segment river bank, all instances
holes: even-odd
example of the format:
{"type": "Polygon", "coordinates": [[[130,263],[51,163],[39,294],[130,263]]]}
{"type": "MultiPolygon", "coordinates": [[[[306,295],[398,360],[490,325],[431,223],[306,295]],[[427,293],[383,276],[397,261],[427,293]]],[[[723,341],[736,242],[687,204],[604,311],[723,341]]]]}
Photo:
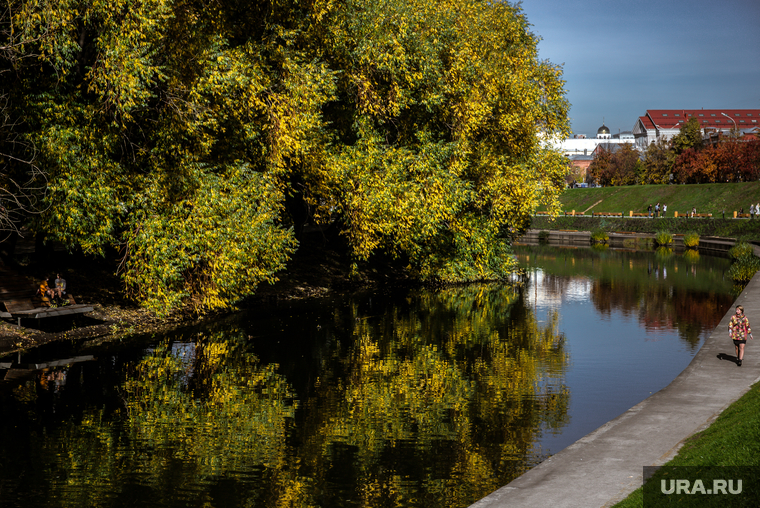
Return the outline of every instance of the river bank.
{"type": "Polygon", "coordinates": [[[134,335],[165,332],[192,326],[259,305],[275,305],[279,302],[323,297],[388,286],[417,284],[397,261],[389,259],[379,259],[360,265],[357,274],[350,274],[350,262],[340,245],[331,245],[320,233],[305,236],[287,268],[273,285],[261,284],[254,294],[234,307],[199,316],[179,312],[160,318],[142,308],[124,295],[121,280],[114,272],[114,263],[104,259],[94,259],[58,251],[41,256],[22,250],[9,262],[6,257],[5,265],[31,280],[41,280],[50,277],[50,267],[62,272],[78,301],[93,306],[95,310],[72,322],[71,327],[35,329],[0,320],[0,358],[56,341],[69,340],[103,343],[134,335]]]}

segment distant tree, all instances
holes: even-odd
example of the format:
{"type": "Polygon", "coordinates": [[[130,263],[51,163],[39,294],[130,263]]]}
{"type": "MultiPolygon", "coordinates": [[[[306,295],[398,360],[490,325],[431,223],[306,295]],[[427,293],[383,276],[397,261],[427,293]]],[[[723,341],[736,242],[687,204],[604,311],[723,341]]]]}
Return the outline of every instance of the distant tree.
{"type": "Polygon", "coordinates": [[[604,186],[608,186],[611,185],[613,177],[612,168],[612,153],[601,146],[600,145],[594,154],[593,159],[588,169],[587,178],[588,182],[604,186]]]}
{"type": "Polygon", "coordinates": [[[760,139],[755,139],[743,143],[741,151],[738,160],[738,164],[744,173],[746,181],[752,181],[760,179],[760,139]]]}
{"type": "Polygon", "coordinates": [[[751,141],[742,141],[734,136],[728,136],[721,139],[712,149],[714,153],[714,158],[718,167],[719,181],[729,182],[752,181],[758,179],[758,147],[760,144],[757,140],[751,141]]]}
{"type": "Polygon", "coordinates": [[[676,183],[711,183],[715,182],[718,174],[716,159],[716,152],[713,148],[709,148],[699,151],[693,148],[689,148],[679,155],[676,159],[673,168],[674,179],[676,183]]]}
{"type": "Polygon", "coordinates": [[[568,161],[568,172],[565,178],[565,182],[569,185],[582,182],[584,174],[584,170],[568,161]]]}
{"type": "Polygon", "coordinates": [[[606,149],[601,145],[595,153],[594,158],[589,168],[589,173],[594,181],[604,186],[613,186],[632,185],[636,183],[638,175],[641,170],[641,165],[639,162],[639,152],[629,143],[624,143],[614,151],[606,149]]]}
{"type": "Polygon", "coordinates": [[[637,184],[638,174],[641,168],[639,157],[639,153],[631,143],[625,143],[620,145],[618,150],[613,154],[612,161],[612,166],[613,178],[612,185],[632,185],[637,184]]]}
{"type": "Polygon", "coordinates": [[[645,152],[643,164],[643,176],[639,183],[644,184],[666,184],[670,182],[670,176],[672,172],[672,166],[675,159],[675,155],[671,149],[668,142],[659,138],[656,142],[650,143],[645,152]]]}
{"type": "Polygon", "coordinates": [[[686,123],[682,125],[678,134],[672,138],[671,143],[674,152],[678,155],[691,148],[698,149],[702,147],[702,134],[701,127],[698,120],[692,116],[686,123]]]}

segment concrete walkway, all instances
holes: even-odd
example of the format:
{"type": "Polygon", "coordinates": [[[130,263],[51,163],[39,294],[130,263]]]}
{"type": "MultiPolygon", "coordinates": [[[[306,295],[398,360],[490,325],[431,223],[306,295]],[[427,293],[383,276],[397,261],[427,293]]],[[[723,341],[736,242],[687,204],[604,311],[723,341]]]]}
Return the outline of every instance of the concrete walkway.
{"type": "Polygon", "coordinates": [[[488,496],[473,504],[470,508],[538,507],[567,508],[612,506],[642,485],[643,466],[663,465],[673,457],[688,437],[710,425],[722,411],[748,391],[760,377],[760,271],[742,293],[686,369],[668,386],[488,496]],[[734,347],[728,336],[728,322],[737,305],[743,305],[747,316],[756,328],[758,339],[747,343],[743,365],[739,368],[734,361],[734,347]]]}

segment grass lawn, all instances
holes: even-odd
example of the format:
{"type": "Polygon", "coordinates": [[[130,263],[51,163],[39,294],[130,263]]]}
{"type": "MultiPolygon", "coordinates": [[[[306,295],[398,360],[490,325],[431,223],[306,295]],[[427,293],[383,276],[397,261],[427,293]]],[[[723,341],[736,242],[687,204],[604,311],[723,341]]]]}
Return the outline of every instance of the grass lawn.
{"type": "Polygon", "coordinates": [[[653,206],[658,202],[668,206],[667,217],[673,217],[673,211],[686,213],[696,207],[698,213],[712,213],[715,218],[725,209],[727,216],[743,208],[747,214],[751,203],[760,203],[760,182],[676,185],[641,185],[614,187],[578,189],[567,189],[560,198],[563,211],[590,212],[646,212],[649,203],[653,206]]]}
{"type": "MultiPolygon", "coordinates": [[[[677,456],[667,463],[668,466],[757,466],[760,453],[760,383],[754,385],[745,395],[726,409],[710,427],[694,436],[682,447],[677,456]]],[[[643,489],[639,488],[627,498],[614,506],[614,508],[638,508],[643,506],[643,489]]]]}

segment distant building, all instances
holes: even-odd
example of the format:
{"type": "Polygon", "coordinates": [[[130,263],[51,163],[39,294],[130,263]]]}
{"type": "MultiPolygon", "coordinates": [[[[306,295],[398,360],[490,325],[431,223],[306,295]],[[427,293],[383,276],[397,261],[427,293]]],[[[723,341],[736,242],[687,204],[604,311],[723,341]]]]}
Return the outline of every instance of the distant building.
{"type": "Polygon", "coordinates": [[[586,173],[589,166],[593,160],[593,155],[595,151],[600,144],[609,144],[616,145],[626,143],[634,144],[633,134],[629,131],[622,132],[618,134],[611,135],[609,127],[603,124],[597,131],[595,138],[587,138],[585,134],[576,134],[571,138],[565,139],[554,143],[555,147],[560,148],[569,161],[572,165],[580,169],[581,180],[585,179],[586,173]]]}
{"type": "Polygon", "coordinates": [[[563,153],[572,160],[574,156],[590,156],[600,143],[634,143],[635,141],[629,130],[615,135],[610,135],[610,129],[604,124],[597,130],[596,138],[588,138],[583,134],[576,134],[571,138],[565,139],[555,143],[556,147],[562,150],[563,153]]]}
{"type": "Polygon", "coordinates": [[[633,131],[624,131],[617,134],[612,135],[612,139],[618,139],[629,142],[629,143],[634,144],[635,142],[635,138],[632,132],[633,131]]]}
{"type": "Polygon", "coordinates": [[[649,144],[661,139],[668,140],[680,132],[680,128],[691,118],[695,118],[699,121],[703,136],[709,132],[721,132],[728,133],[734,128],[742,132],[751,133],[755,127],[760,127],[760,109],[681,109],[677,110],[647,110],[646,114],[638,118],[633,129],[633,134],[637,148],[644,150],[649,144]]]}
{"type": "MultiPolygon", "coordinates": [[[[729,136],[733,136],[733,132],[708,127],[703,130],[703,143],[708,144],[715,145],[721,142],[729,136]]],[[[760,139],[760,126],[752,128],[747,128],[739,129],[738,134],[739,141],[750,141],[760,139]]]]}

